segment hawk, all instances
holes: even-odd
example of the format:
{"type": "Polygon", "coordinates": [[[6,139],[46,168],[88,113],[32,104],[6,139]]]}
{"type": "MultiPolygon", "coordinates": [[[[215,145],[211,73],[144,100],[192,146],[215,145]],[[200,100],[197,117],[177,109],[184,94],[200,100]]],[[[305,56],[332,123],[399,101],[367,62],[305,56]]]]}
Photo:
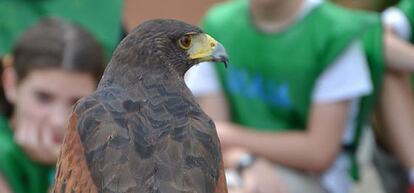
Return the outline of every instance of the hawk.
{"type": "Polygon", "coordinates": [[[55,193],[119,193],[123,192],[144,193],[227,193],[219,141],[214,123],[202,110],[182,79],[186,71],[191,67],[203,61],[223,62],[227,65],[227,53],[222,45],[197,27],[175,20],[159,20],[146,21],[138,26],[119,44],[112,57],[96,90],[93,94],[82,99],[77,103],[71,116],[67,132],[60,152],[56,176],[55,193]]]}

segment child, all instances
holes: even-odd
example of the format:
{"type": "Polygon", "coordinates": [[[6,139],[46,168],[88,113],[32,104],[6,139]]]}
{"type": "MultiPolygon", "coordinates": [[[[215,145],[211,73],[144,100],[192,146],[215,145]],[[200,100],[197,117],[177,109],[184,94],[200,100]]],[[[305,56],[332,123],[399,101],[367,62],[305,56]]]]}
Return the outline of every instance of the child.
{"type": "Polygon", "coordinates": [[[103,72],[104,66],[104,54],[98,42],[87,32],[75,25],[56,19],[45,19],[28,29],[19,39],[10,57],[3,59],[3,68],[2,81],[6,99],[12,104],[13,108],[9,116],[0,118],[0,193],[46,193],[53,177],[53,170],[67,125],[67,120],[73,104],[79,99],[93,92],[103,72]]]}
{"type": "MultiPolygon", "coordinates": [[[[241,0],[231,1],[215,7],[208,12],[204,22],[204,30],[222,42],[229,54],[231,63],[227,70],[213,69],[211,73],[217,76],[216,80],[199,82],[189,81],[189,85],[197,85],[197,89],[210,84],[209,92],[197,93],[201,105],[207,113],[214,118],[222,145],[225,166],[236,169],[241,177],[248,173],[251,168],[267,165],[262,174],[265,178],[251,178],[261,192],[278,192],[276,187],[265,187],[273,172],[279,174],[282,182],[288,192],[349,192],[351,181],[348,175],[348,171],[354,163],[354,154],[359,132],[367,116],[365,109],[371,105],[364,101],[371,101],[378,85],[377,76],[371,74],[363,46],[363,36],[368,27],[379,21],[338,7],[329,2],[318,0],[241,0]],[[275,166],[269,166],[263,160],[270,162],[275,166]],[[364,108],[360,104],[367,104],[364,108]]],[[[246,189],[253,189],[246,186],[250,183],[245,177],[246,189]]],[[[376,69],[381,70],[380,64],[376,69]]],[[[200,75],[194,77],[206,77],[200,75]]]]}

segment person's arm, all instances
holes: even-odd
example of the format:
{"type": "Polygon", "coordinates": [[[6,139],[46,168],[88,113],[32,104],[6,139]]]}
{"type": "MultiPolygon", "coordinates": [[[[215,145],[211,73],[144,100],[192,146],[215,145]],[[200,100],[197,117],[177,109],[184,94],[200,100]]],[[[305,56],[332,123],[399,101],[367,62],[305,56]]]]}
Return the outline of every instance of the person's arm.
{"type": "Polygon", "coordinates": [[[395,70],[399,70],[413,72],[414,70],[414,63],[411,61],[414,61],[414,47],[408,42],[414,33],[411,30],[411,25],[408,19],[402,11],[395,7],[391,7],[384,11],[382,15],[382,20],[384,24],[385,28],[384,35],[384,47],[386,67],[395,70]]]}
{"type": "Polygon", "coordinates": [[[414,136],[414,101],[410,78],[410,74],[406,73],[387,70],[384,76],[384,80],[380,102],[380,114],[379,118],[380,124],[380,131],[379,131],[382,142],[385,142],[386,147],[400,160],[405,167],[409,176],[410,186],[408,192],[414,193],[414,142],[411,137],[414,136]]]}
{"type": "Polygon", "coordinates": [[[385,56],[386,67],[391,69],[410,72],[414,72],[414,46],[406,41],[398,37],[392,30],[392,29],[387,28],[384,33],[385,56]]]}
{"type": "Polygon", "coordinates": [[[307,131],[276,133],[255,132],[239,125],[234,124],[228,121],[228,111],[226,102],[222,94],[217,93],[197,99],[206,112],[215,120],[221,142],[224,150],[228,149],[237,148],[248,150],[255,155],[262,156],[274,162],[296,168],[311,171],[322,171],[329,167],[340,149],[340,143],[348,111],[349,102],[341,102],[326,104],[314,104],[311,109],[308,127],[307,131]],[[227,118],[216,116],[223,113],[227,114],[227,118]]]}
{"type": "Polygon", "coordinates": [[[308,125],[308,128],[304,131],[291,131],[283,133],[263,132],[258,132],[244,128],[244,127],[227,122],[218,122],[217,125],[220,138],[224,147],[241,147],[248,150],[255,155],[262,156],[274,162],[291,167],[308,171],[320,172],[328,168],[340,150],[341,143],[341,139],[348,111],[349,102],[342,102],[327,104],[314,104],[311,109],[308,125]]]}
{"type": "Polygon", "coordinates": [[[388,69],[385,72],[379,110],[380,114],[379,120],[381,125],[380,136],[382,140],[387,146],[402,162],[410,174],[410,181],[412,185],[411,189],[414,189],[414,151],[412,147],[414,147],[414,141],[409,137],[414,136],[414,120],[411,118],[414,117],[414,99],[413,90],[410,79],[410,74],[413,70],[414,52],[414,47],[407,41],[412,37],[411,24],[405,14],[397,8],[390,8],[383,13],[383,20],[386,26],[385,39],[385,55],[388,69]]]}
{"type": "Polygon", "coordinates": [[[0,172],[0,192],[3,193],[12,193],[12,192],[9,186],[5,180],[2,174],[0,172]]]}
{"type": "Polygon", "coordinates": [[[406,73],[388,70],[385,74],[383,86],[380,101],[380,112],[381,134],[383,140],[385,140],[387,147],[391,149],[403,163],[408,170],[414,169],[414,140],[411,139],[414,135],[414,98],[410,80],[410,74],[406,73]]]}
{"type": "Polygon", "coordinates": [[[230,159],[237,160],[236,156],[232,156],[231,153],[235,148],[248,150],[250,153],[267,158],[273,162],[299,169],[318,172],[322,171],[328,168],[340,150],[342,135],[348,111],[349,102],[344,101],[335,103],[325,104],[314,104],[311,109],[308,127],[307,131],[303,131],[279,133],[256,132],[230,122],[226,118],[214,116],[219,114],[228,113],[227,105],[222,94],[216,93],[199,99],[200,104],[206,112],[215,120],[221,142],[224,150],[228,150],[230,159]]]}

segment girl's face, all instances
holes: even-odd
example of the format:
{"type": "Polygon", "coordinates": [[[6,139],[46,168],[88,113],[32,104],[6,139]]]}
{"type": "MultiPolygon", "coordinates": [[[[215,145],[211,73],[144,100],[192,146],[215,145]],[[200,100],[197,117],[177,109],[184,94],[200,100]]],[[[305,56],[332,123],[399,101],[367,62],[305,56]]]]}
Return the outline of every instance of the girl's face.
{"type": "Polygon", "coordinates": [[[67,122],[74,103],[81,98],[90,94],[95,90],[96,84],[93,76],[85,73],[63,71],[59,69],[41,69],[31,71],[24,79],[15,83],[12,89],[6,89],[6,92],[15,92],[11,94],[6,93],[7,97],[14,106],[14,112],[12,118],[13,128],[34,131],[38,131],[37,135],[41,136],[42,139],[60,145],[63,141],[64,134],[68,123],[67,122]]]}

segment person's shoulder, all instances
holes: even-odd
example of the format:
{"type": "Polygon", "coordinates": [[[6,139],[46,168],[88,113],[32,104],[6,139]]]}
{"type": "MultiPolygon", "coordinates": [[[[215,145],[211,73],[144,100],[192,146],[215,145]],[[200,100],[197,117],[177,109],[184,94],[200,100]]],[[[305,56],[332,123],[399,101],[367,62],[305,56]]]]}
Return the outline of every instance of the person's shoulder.
{"type": "Polygon", "coordinates": [[[328,1],[326,1],[320,5],[318,9],[316,9],[319,14],[323,14],[324,15],[324,19],[341,25],[346,24],[352,25],[353,24],[360,24],[364,25],[371,24],[376,24],[381,22],[380,18],[380,14],[375,12],[370,11],[350,9],[336,4],[328,1]]]}
{"type": "Polygon", "coordinates": [[[246,0],[230,0],[232,1],[228,1],[221,3],[215,5],[210,8],[204,18],[204,23],[213,23],[217,25],[224,24],[224,25],[228,23],[233,21],[241,15],[239,14],[245,14],[245,11],[248,7],[248,1],[246,0]]]}
{"type": "Polygon", "coordinates": [[[13,159],[14,155],[19,151],[19,149],[16,143],[14,142],[12,132],[8,126],[8,122],[3,118],[0,118],[0,161],[9,159],[13,159]]]}
{"type": "Polygon", "coordinates": [[[359,39],[366,33],[372,30],[373,28],[382,27],[380,16],[378,13],[370,12],[366,11],[352,10],[333,3],[328,1],[325,1],[311,12],[309,15],[308,21],[315,26],[324,26],[320,37],[322,37],[331,42],[339,43],[341,46],[344,42],[346,44],[353,39],[359,39]],[[345,42],[337,41],[338,39],[346,41],[345,42]]]}

